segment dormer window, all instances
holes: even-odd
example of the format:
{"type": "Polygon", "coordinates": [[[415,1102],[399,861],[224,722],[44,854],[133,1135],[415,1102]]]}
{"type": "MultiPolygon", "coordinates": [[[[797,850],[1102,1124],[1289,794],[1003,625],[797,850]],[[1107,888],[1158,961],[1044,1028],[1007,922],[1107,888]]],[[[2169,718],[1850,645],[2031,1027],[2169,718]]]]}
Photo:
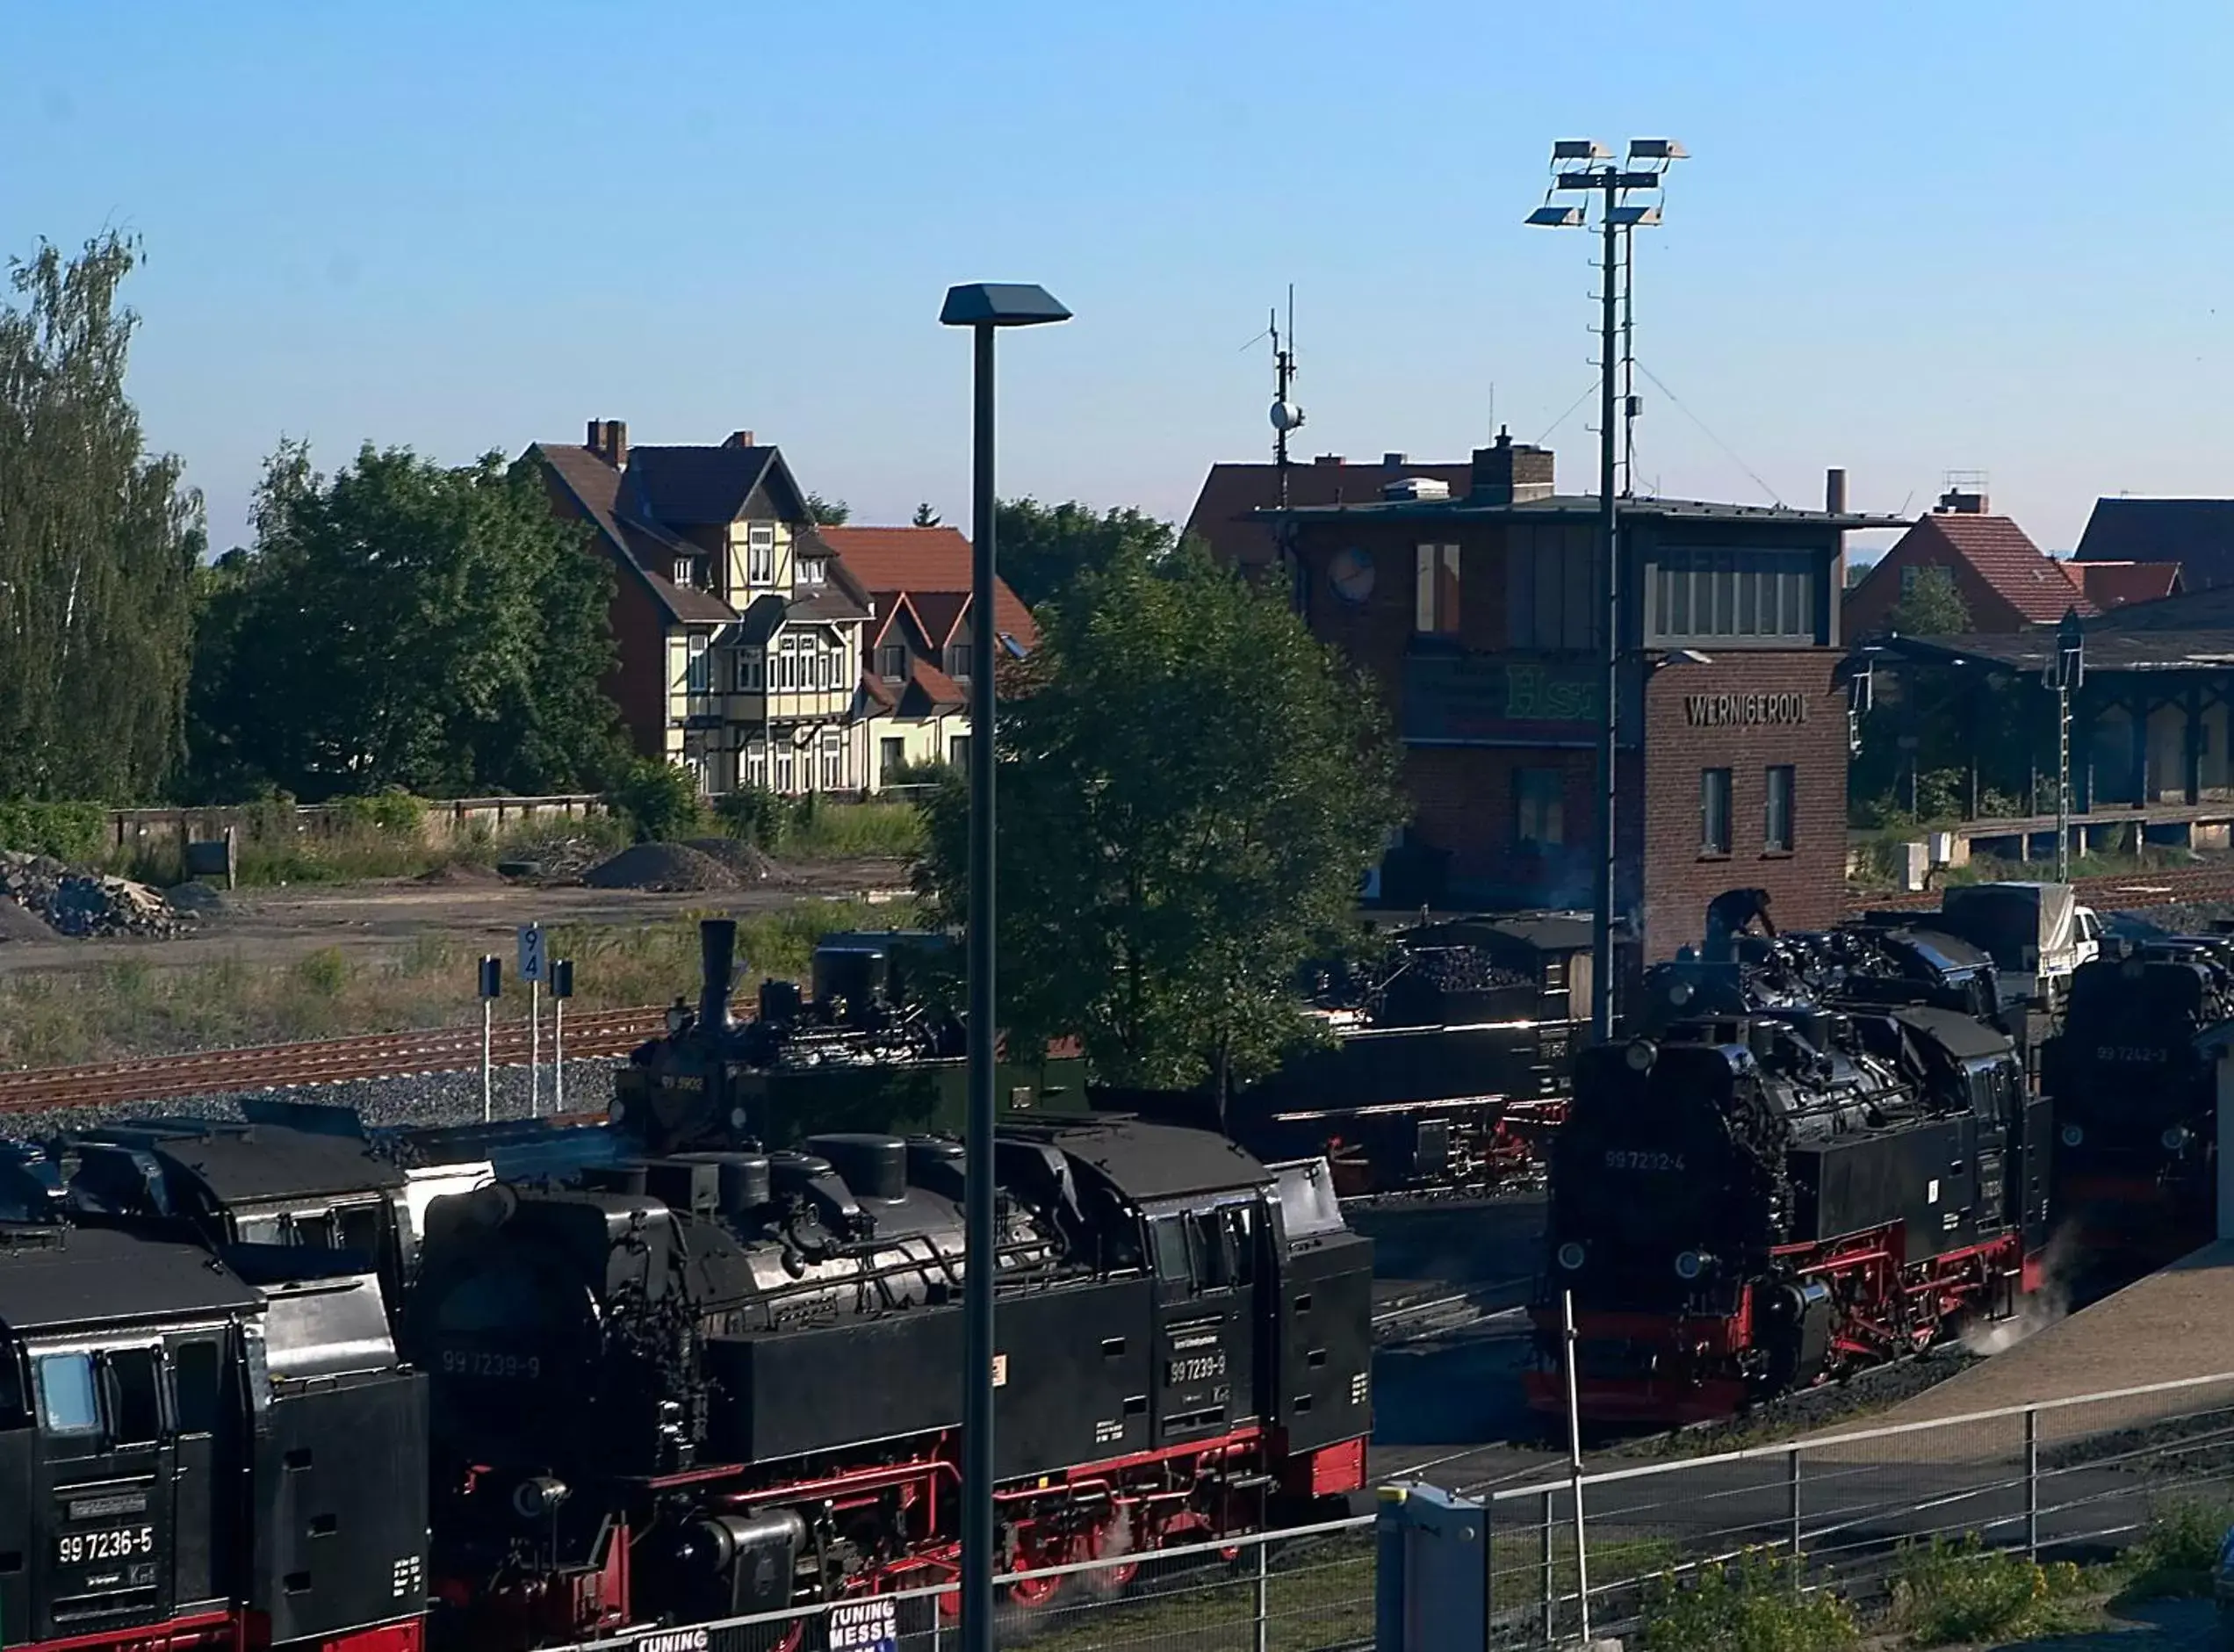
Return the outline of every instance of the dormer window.
{"type": "Polygon", "coordinates": [[[821,587],[826,581],[826,560],[819,557],[802,557],[797,563],[797,583],[809,587],[821,587]]]}
{"type": "Polygon", "coordinates": [[[695,582],[694,560],[687,557],[677,557],[673,561],[672,581],[676,586],[688,588],[695,582]]]}
{"type": "Polygon", "coordinates": [[[906,674],[907,651],[904,644],[888,644],[878,649],[878,673],[883,679],[897,681],[906,674]]]}
{"type": "Polygon", "coordinates": [[[967,681],[970,672],[970,645],[966,641],[952,643],[946,651],[946,667],[948,675],[960,681],[967,681]]]}

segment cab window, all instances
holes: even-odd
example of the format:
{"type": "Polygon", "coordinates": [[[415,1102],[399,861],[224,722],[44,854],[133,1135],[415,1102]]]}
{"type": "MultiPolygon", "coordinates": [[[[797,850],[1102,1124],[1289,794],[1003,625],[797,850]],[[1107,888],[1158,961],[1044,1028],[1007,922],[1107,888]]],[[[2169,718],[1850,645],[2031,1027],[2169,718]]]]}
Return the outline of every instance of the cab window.
{"type": "Polygon", "coordinates": [[[44,1355],[36,1361],[40,1424],[46,1432],[54,1435],[83,1435],[98,1432],[99,1415],[92,1357],[85,1353],[44,1355]]]}
{"type": "Polygon", "coordinates": [[[162,1432],[157,1358],[154,1349],[121,1349],[105,1357],[111,1398],[111,1438],[116,1445],[141,1445],[155,1442],[162,1432]]]}
{"type": "Polygon", "coordinates": [[[219,1345],[213,1341],[196,1341],[179,1344],[175,1352],[175,1394],[179,1432],[187,1434],[213,1432],[216,1428],[221,1401],[221,1365],[219,1345]]]}

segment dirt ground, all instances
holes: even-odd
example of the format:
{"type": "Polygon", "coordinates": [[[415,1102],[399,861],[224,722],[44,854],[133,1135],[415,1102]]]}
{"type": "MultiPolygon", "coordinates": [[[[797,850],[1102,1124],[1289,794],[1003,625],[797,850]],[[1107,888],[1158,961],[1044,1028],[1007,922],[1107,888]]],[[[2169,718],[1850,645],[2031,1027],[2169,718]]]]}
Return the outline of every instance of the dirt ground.
{"type": "Polygon", "coordinates": [[[854,860],[794,864],[785,882],[733,891],[661,893],[572,887],[537,888],[496,881],[431,884],[406,880],[241,890],[226,896],[224,907],[204,915],[191,934],[168,940],[129,936],[0,941],[0,971],[92,970],[128,958],[160,968],[193,966],[240,956],[261,963],[281,963],[321,949],[390,949],[423,937],[498,952],[508,958],[515,929],[529,922],[623,926],[692,913],[740,915],[769,911],[818,898],[878,900],[906,892],[906,870],[895,860],[854,860]]]}

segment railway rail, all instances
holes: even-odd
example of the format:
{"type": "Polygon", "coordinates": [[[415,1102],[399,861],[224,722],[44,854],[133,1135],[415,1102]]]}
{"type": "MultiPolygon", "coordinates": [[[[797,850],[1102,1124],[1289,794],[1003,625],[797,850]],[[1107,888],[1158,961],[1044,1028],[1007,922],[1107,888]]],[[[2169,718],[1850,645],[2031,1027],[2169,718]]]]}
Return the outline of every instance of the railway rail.
{"type": "MultiPolygon", "coordinates": [[[[280,1045],[228,1049],[65,1067],[0,1072],[0,1115],[360,1079],[472,1070],[481,1058],[481,1031],[475,1026],[372,1035],[280,1045]]],[[[654,1006],[572,1014],[566,1019],[565,1049],[569,1058],[602,1058],[623,1054],[664,1029],[664,1007],[654,1006]]],[[[508,1022],[494,1028],[490,1054],[496,1065],[517,1065],[528,1061],[530,1045],[529,1028],[508,1022]]]]}

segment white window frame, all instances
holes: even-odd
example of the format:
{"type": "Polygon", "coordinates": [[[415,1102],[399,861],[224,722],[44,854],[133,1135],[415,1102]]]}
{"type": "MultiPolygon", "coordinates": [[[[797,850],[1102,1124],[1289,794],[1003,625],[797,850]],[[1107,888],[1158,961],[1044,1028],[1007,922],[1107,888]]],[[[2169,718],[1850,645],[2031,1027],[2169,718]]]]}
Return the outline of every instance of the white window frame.
{"type": "Polygon", "coordinates": [[[710,660],[707,638],[702,633],[693,632],[687,637],[686,646],[685,692],[693,698],[703,698],[712,693],[710,660]]]}
{"type": "Polygon", "coordinates": [[[774,524],[766,523],[750,523],[746,527],[747,562],[746,574],[748,585],[771,586],[775,581],[775,543],[774,524]]]}

